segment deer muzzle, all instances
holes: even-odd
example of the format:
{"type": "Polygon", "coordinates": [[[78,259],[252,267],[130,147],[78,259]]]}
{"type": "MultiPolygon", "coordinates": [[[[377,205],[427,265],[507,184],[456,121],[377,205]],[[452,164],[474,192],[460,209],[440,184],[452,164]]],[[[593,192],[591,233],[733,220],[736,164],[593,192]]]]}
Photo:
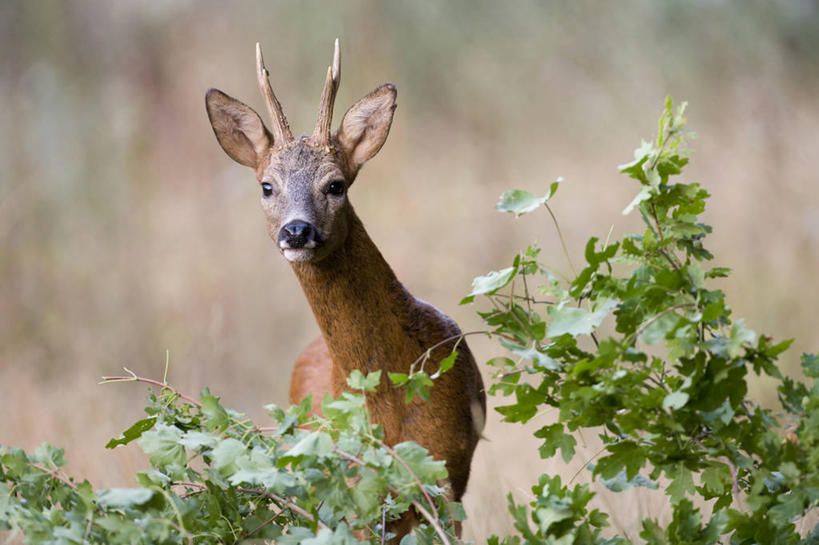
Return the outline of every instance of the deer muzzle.
{"type": "Polygon", "coordinates": [[[299,250],[304,249],[311,250],[320,246],[323,242],[316,228],[310,223],[300,220],[295,220],[286,224],[280,229],[277,242],[281,250],[299,250]]]}

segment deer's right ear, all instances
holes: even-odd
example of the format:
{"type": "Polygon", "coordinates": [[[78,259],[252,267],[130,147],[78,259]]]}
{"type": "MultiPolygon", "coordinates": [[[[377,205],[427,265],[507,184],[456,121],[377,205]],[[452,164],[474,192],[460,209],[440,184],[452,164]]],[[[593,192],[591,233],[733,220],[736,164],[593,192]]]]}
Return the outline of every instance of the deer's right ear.
{"type": "Polygon", "coordinates": [[[257,169],[273,142],[273,138],[256,112],[248,106],[216,89],[209,89],[206,95],[206,106],[209,119],[217,139],[224,151],[235,161],[250,168],[257,169]]]}

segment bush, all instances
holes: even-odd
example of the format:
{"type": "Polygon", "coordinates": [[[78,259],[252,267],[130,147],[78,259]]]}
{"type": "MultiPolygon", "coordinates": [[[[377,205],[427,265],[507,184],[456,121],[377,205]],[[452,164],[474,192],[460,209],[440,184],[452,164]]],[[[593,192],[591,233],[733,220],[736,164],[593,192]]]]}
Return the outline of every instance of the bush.
{"type": "MultiPolygon", "coordinates": [[[[558,420],[535,431],[543,458],[560,454],[567,463],[575,457],[575,431],[589,428],[599,433],[603,448],[585,465],[600,484],[615,492],[636,487],[664,488],[674,512],[667,527],[646,518],[639,536],[648,544],[762,543],[819,543],[819,529],[800,537],[794,523],[816,508],[819,497],[819,361],[815,355],[802,355],[802,367],[810,386],[782,376],[775,363],[789,345],[755,333],[741,320],[733,320],[722,291],[708,287],[713,279],[728,277],[729,269],[707,265],[713,257],[703,244],[711,228],[698,220],[709,194],[697,184],[672,182],[688,161],[684,143],[684,106],[674,112],[668,99],[653,143],[644,142],[621,171],[639,183],[639,192],[623,213],[640,212],[646,230],[614,242],[591,239],[586,246],[584,269],[564,282],[538,261],[539,249],[533,245],[515,257],[510,267],[476,278],[464,305],[479,300],[491,306],[480,313],[487,330],[511,355],[488,362],[496,371],[489,392],[514,399],[498,409],[506,422],[527,422],[546,408],[557,408],[558,420]],[[748,373],[769,375],[778,381],[780,412],[764,409],[747,398],[748,373]]],[[[206,389],[197,400],[181,394],[169,385],[133,375],[109,379],[150,382],[159,388],[149,394],[148,415],[107,444],[111,448],[134,441],[150,456],[151,468],[136,475],[137,488],[96,490],[86,481],[78,483],[62,473],[63,452],[45,444],[30,455],[19,449],[0,447],[0,529],[20,528],[30,543],[233,543],[256,538],[308,545],[383,541],[386,523],[411,508],[420,514],[421,526],[401,543],[455,543],[454,522],[464,519],[460,505],[446,502],[445,468],[417,444],[385,445],[379,427],[371,425],[362,394],[379,383],[381,373],[353,374],[348,381],[351,391],[324,401],[324,418],[308,417],[309,401],[287,409],[268,406],[274,425],[260,426],[224,407],[206,389]]],[[[608,544],[630,542],[607,531],[607,514],[587,507],[594,493],[588,486],[564,484],[558,476],[540,475],[529,505],[517,505],[509,495],[509,508],[518,535],[491,538],[490,543],[608,544]]],[[[543,198],[519,189],[505,193],[496,207],[519,216],[546,207],[560,185],[555,181],[543,198]]],[[[407,373],[389,377],[412,396],[426,397],[435,378],[414,365],[407,373]]],[[[443,373],[455,360],[451,356],[440,366],[443,373]]]]}

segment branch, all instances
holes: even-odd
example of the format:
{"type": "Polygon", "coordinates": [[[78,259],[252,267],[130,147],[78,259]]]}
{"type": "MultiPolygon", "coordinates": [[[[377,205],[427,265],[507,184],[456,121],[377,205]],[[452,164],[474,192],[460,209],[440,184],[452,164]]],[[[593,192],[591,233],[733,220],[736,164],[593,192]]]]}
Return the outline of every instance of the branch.
{"type": "Polygon", "coordinates": [[[203,406],[200,402],[180,392],[171,386],[164,382],[159,382],[159,381],[138,376],[132,371],[126,367],[122,367],[128,374],[128,376],[103,376],[101,381],[97,384],[104,384],[126,382],[140,382],[150,384],[159,387],[161,392],[163,390],[168,390],[182,399],[198,407],[203,406]]]}
{"type": "Polygon", "coordinates": [[[548,203],[544,203],[545,207],[549,213],[555,225],[559,238],[563,251],[572,272],[573,276],[578,276],[570,257],[564,238],[558,222],[555,216],[548,203]]]}
{"type": "MultiPolygon", "coordinates": [[[[302,508],[287,499],[264,490],[256,489],[251,489],[237,486],[236,490],[240,492],[265,497],[285,506],[290,510],[302,516],[312,522],[317,523],[319,527],[329,529],[327,525],[302,508]]],[[[184,486],[192,488],[196,488],[203,491],[207,489],[207,486],[201,483],[187,482],[173,482],[171,486],[184,486]]]]}
{"type": "Polygon", "coordinates": [[[39,464],[31,462],[28,462],[28,465],[45,473],[65,484],[72,488],[72,489],[77,490],[77,485],[72,482],[66,477],[61,474],[58,470],[51,470],[39,464]]]}
{"type": "Polygon", "coordinates": [[[430,507],[435,514],[435,518],[437,521],[437,511],[435,508],[433,501],[427,492],[418,476],[413,471],[409,466],[397,453],[394,449],[381,441],[377,440],[380,445],[384,448],[401,463],[413,478],[423,494],[430,507]]]}
{"type": "Polygon", "coordinates": [[[436,513],[436,517],[437,518],[433,519],[429,512],[424,509],[416,500],[412,504],[424,517],[433,527],[445,545],[451,545],[451,544],[446,534],[438,522],[437,517],[437,511],[436,513]]]}
{"type": "Polygon", "coordinates": [[[472,331],[451,336],[446,338],[430,347],[413,362],[410,367],[411,371],[420,363],[424,362],[430,358],[434,350],[452,341],[457,340],[459,341],[468,336],[481,334],[483,335],[498,336],[512,340],[510,337],[493,331],[485,330],[480,330],[476,331],[472,331]]]}

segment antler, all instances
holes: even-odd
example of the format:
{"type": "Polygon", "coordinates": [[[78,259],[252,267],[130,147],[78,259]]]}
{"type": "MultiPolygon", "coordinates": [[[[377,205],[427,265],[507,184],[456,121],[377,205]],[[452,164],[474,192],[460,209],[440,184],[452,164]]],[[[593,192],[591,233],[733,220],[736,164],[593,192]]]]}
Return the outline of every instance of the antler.
{"type": "Polygon", "coordinates": [[[278,147],[294,140],[288,123],[280,104],[272,90],[268,77],[269,73],[264,64],[260,43],[256,42],[257,82],[260,90],[265,100],[267,109],[272,122],[272,127],[274,142],[278,147]]]}
{"type": "Polygon", "coordinates": [[[317,124],[311,138],[315,142],[322,145],[329,145],[330,141],[330,131],[332,120],[333,107],[340,80],[340,61],[339,42],[337,37],[334,46],[334,53],[332,66],[328,68],[324,89],[322,93],[321,101],[318,115],[317,124]]]}

